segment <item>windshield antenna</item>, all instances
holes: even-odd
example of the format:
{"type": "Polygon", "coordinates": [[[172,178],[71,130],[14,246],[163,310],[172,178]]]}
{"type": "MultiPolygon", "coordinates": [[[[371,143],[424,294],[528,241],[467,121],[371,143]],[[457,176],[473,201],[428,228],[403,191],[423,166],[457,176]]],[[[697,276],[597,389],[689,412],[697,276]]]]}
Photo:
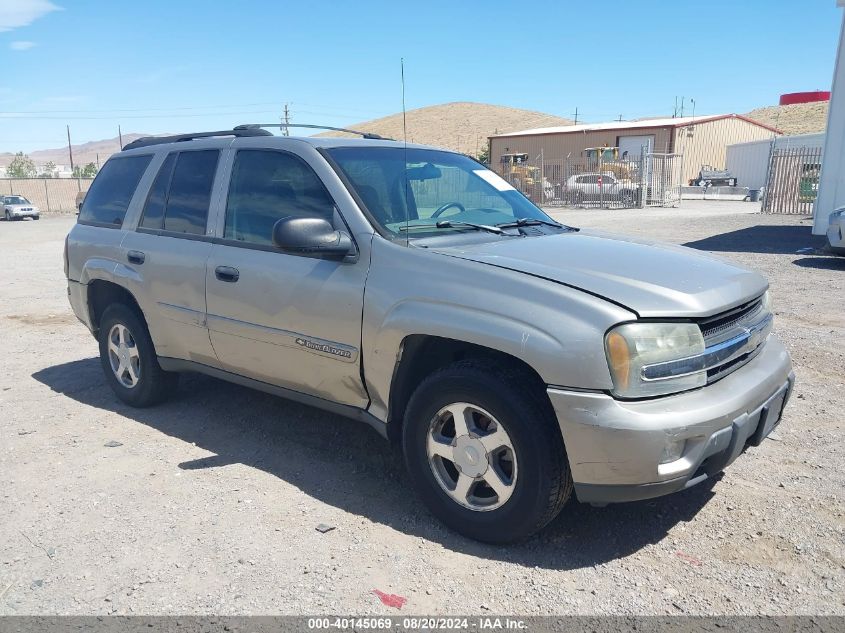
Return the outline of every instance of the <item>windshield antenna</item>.
{"type": "Polygon", "coordinates": [[[405,200],[406,207],[405,211],[406,215],[406,248],[409,244],[409,195],[408,190],[409,184],[407,170],[408,170],[407,155],[407,131],[406,118],[405,95],[404,62],[404,58],[400,58],[401,87],[402,103],[404,156],[403,155],[404,169],[403,176],[404,180],[405,200]]]}

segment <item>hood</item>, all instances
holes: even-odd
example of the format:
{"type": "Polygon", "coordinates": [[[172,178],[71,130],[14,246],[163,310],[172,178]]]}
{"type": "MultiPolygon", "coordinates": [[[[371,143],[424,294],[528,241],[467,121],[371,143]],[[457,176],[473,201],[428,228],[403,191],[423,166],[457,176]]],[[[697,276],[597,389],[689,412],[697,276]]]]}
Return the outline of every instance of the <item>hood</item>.
{"type": "Polygon", "coordinates": [[[710,316],[759,296],[768,288],[767,280],[759,274],[729,262],[689,248],[592,231],[582,231],[540,237],[505,239],[483,243],[441,248],[431,245],[431,249],[443,254],[541,277],[600,296],[634,311],[641,317],[701,317],[710,316]]]}

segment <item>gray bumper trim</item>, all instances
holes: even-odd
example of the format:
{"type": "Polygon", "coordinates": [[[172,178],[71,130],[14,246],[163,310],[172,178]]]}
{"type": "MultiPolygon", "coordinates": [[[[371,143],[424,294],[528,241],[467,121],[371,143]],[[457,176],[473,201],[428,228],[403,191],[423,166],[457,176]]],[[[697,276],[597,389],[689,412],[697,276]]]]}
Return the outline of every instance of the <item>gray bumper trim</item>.
{"type": "MultiPolygon", "coordinates": [[[[676,492],[694,486],[719,473],[736,459],[749,446],[757,446],[766,438],[763,433],[768,417],[775,409],[773,403],[782,397],[782,402],[777,409],[777,414],[781,414],[788,401],[794,386],[794,373],[790,372],[788,379],[762,406],[751,412],[743,414],[735,419],[730,426],[714,434],[691,474],[661,482],[627,485],[613,485],[574,483],[575,492],[579,501],[596,505],[634,501],[658,497],[676,492]]],[[[769,432],[781,422],[778,417],[773,427],[769,427],[769,432]]]]}

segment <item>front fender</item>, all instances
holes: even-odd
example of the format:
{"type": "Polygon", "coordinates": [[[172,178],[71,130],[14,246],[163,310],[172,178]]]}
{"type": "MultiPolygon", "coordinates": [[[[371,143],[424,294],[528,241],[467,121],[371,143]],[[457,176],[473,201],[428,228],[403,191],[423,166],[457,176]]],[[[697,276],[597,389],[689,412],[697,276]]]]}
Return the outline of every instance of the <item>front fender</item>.
{"type": "Polygon", "coordinates": [[[612,383],[604,352],[604,333],[614,324],[634,317],[632,313],[597,297],[544,279],[501,268],[376,240],[373,251],[373,262],[366,287],[362,341],[363,368],[373,414],[383,420],[387,419],[390,388],[405,338],[412,335],[427,335],[469,343],[507,354],[522,361],[535,370],[546,384],[581,389],[610,389],[612,383]]]}

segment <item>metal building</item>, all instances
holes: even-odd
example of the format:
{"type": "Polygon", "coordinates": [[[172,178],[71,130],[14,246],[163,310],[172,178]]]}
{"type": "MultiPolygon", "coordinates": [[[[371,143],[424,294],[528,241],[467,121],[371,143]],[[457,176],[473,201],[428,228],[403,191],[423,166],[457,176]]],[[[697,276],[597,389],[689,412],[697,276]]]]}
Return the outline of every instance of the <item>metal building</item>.
{"type": "Polygon", "coordinates": [[[702,165],[710,165],[718,169],[725,168],[727,146],[736,143],[768,139],[781,134],[778,129],[736,114],[709,116],[648,119],[636,121],[618,121],[532,129],[492,136],[488,139],[491,168],[497,169],[505,156],[525,152],[531,161],[542,154],[547,161],[583,158],[588,148],[607,147],[618,147],[620,158],[627,156],[632,158],[652,152],[683,155],[683,181],[689,181],[697,175],[702,165]]]}
{"type": "Polygon", "coordinates": [[[824,147],[824,133],[782,136],[771,139],[732,144],[727,147],[726,156],[726,167],[737,180],[738,186],[754,189],[762,189],[767,183],[768,170],[773,150],[786,150],[802,148],[820,150],[824,147]]]}

